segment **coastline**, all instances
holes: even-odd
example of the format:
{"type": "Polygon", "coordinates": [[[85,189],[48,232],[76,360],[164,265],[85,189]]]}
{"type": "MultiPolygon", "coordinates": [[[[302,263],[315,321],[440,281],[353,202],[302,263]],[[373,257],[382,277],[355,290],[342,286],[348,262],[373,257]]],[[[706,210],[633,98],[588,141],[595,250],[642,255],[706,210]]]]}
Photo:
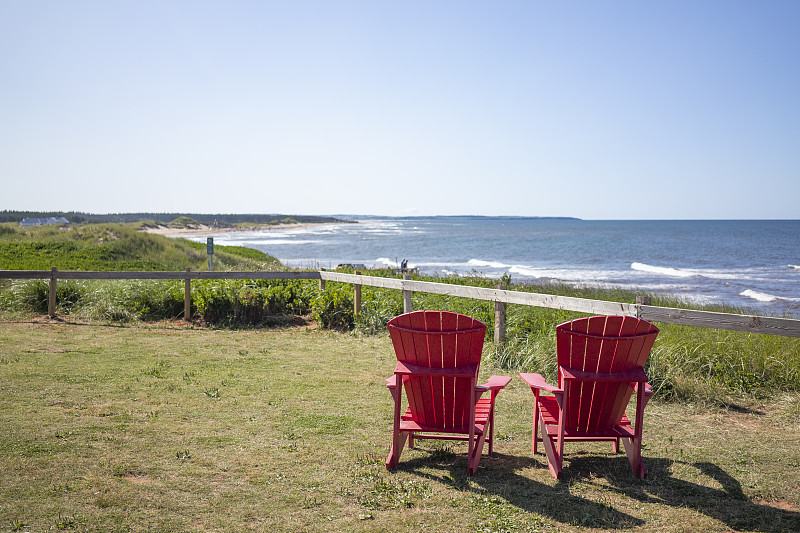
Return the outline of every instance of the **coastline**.
{"type": "Polygon", "coordinates": [[[626,221],[512,220],[502,217],[458,220],[389,218],[360,219],[358,224],[310,223],[271,225],[246,224],[215,227],[211,224],[153,225],[150,232],[202,242],[211,236],[228,245],[243,245],[269,253],[290,268],[324,267],[333,269],[339,264],[363,264],[371,267],[396,266],[403,258],[426,275],[452,276],[479,275],[496,280],[511,275],[515,282],[558,282],[588,287],[610,287],[673,295],[703,305],[728,305],[778,314],[799,312],[800,304],[797,245],[790,237],[797,234],[799,221],[664,221],[648,223],[626,221]],[[684,244],[687,232],[697,236],[691,246],[684,244]],[[770,257],[742,251],[768,249],[770,257]],[[621,251],[615,254],[604,253],[610,247],[621,251]]]}
{"type": "Polygon", "coordinates": [[[171,237],[199,236],[206,235],[216,235],[237,232],[250,232],[295,229],[309,227],[315,227],[333,225],[339,225],[335,223],[323,222],[325,223],[301,223],[270,225],[234,226],[217,226],[201,224],[194,224],[190,226],[179,228],[170,227],[166,225],[160,225],[156,227],[150,227],[142,228],[144,232],[171,237]]]}

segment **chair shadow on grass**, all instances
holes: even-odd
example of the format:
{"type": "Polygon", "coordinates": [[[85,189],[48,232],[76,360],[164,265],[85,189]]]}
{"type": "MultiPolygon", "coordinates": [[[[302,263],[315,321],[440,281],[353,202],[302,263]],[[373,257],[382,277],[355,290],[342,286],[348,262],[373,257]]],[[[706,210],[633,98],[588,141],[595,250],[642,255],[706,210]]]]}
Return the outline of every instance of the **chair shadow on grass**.
{"type": "Polygon", "coordinates": [[[520,457],[495,453],[493,457],[483,459],[476,475],[470,478],[466,474],[466,458],[457,453],[434,451],[430,454],[400,462],[397,470],[406,472],[482,496],[498,496],[517,508],[561,523],[609,529],[625,529],[644,525],[645,521],[615,508],[610,502],[624,496],[642,503],[689,509],[717,520],[733,530],[757,531],[766,533],[800,531],[800,512],[752,502],[744,493],[738,480],[710,461],[691,463],[665,458],[645,458],[649,479],[641,480],[632,476],[626,456],[610,457],[604,454],[578,453],[566,458],[567,463],[560,479],[552,486],[518,473],[529,468],[541,468],[548,476],[546,460],[543,455],[520,457]],[[708,482],[706,486],[678,478],[672,472],[675,466],[694,468],[708,482]],[[594,486],[599,493],[611,493],[608,498],[589,499],[573,493],[576,484],[594,486]]]}
{"type": "Polygon", "coordinates": [[[564,473],[564,482],[579,480],[636,500],[645,503],[653,503],[678,508],[688,508],[717,520],[734,530],[758,531],[767,533],[776,532],[800,531],[800,512],[753,502],[744,493],[738,480],[716,465],[710,462],[688,462],[665,458],[646,458],[645,462],[648,469],[648,480],[640,481],[632,478],[626,457],[608,457],[589,454],[572,458],[564,473]],[[673,474],[675,467],[695,469],[705,481],[703,485],[682,479],[673,474]]]}
{"type": "MultiPolygon", "coordinates": [[[[499,497],[523,511],[565,524],[612,529],[626,529],[643,525],[645,521],[620,511],[605,503],[591,500],[571,493],[568,484],[548,485],[517,473],[536,464],[537,459],[507,455],[495,452],[491,458],[484,457],[475,475],[471,477],[467,476],[466,457],[458,452],[445,452],[435,449],[430,452],[418,444],[424,453],[423,457],[409,458],[401,461],[396,471],[410,473],[453,488],[463,492],[471,492],[477,497],[499,497]]],[[[547,470],[546,462],[539,458],[539,467],[547,470]]]]}

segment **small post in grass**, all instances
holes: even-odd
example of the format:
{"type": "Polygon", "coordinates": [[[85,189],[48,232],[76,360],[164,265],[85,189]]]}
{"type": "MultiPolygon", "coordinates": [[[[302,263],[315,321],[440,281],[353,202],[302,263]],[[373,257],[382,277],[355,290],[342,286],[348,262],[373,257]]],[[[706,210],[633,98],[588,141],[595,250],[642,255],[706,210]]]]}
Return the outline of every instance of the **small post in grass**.
{"type": "Polygon", "coordinates": [[[56,315],[56,305],[57,283],[57,267],[53,266],[51,269],[49,291],[48,316],[53,319],[56,315]]]}
{"type": "MultiPolygon", "coordinates": [[[[325,290],[326,284],[326,280],[321,277],[320,276],[319,283],[319,291],[321,292],[325,290]]],[[[324,268],[321,268],[320,271],[321,272],[325,270],[324,268]]]]}
{"type": "MultiPolygon", "coordinates": [[[[354,283],[354,316],[357,317],[361,314],[361,291],[362,287],[361,284],[354,283]]],[[[356,270],[354,275],[360,275],[360,271],[356,270]]]]}
{"type": "MultiPolygon", "coordinates": [[[[495,301],[494,339],[496,344],[503,344],[506,340],[506,312],[507,306],[506,302],[495,301]]],[[[500,289],[504,288],[499,283],[495,288],[500,289]]]]}
{"type": "MultiPolygon", "coordinates": [[[[402,290],[403,297],[403,312],[407,313],[411,312],[412,308],[412,300],[411,302],[412,291],[404,289],[402,290]]],[[[408,280],[410,275],[406,272],[403,272],[403,280],[408,280]]]]}
{"type": "Polygon", "coordinates": [[[641,319],[641,306],[651,306],[651,298],[648,296],[636,296],[636,317],[641,319]]]}
{"type": "MultiPolygon", "coordinates": [[[[191,321],[191,281],[188,277],[184,280],[185,282],[185,287],[184,310],[184,321],[191,321]]],[[[185,270],[186,272],[190,272],[190,267],[186,267],[185,270]]]]}

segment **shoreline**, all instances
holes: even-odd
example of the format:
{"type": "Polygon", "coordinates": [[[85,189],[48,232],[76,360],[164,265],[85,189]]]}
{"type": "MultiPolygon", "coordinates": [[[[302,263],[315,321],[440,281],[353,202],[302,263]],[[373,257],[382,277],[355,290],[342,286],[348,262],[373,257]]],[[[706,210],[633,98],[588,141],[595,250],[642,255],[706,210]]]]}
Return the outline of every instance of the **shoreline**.
{"type": "Polygon", "coordinates": [[[148,233],[170,237],[181,237],[211,235],[217,235],[229,233],[283,230],[332,225],[340,225],[336,223],[323,222],[325,223],[301,223],[270,225],[257,225],[241,227],[229,226],[218,226],[199,224],[183,228],[173,228],[165,225],[161,225],[157,227],[148,227],[141,230],[148,233]]]}

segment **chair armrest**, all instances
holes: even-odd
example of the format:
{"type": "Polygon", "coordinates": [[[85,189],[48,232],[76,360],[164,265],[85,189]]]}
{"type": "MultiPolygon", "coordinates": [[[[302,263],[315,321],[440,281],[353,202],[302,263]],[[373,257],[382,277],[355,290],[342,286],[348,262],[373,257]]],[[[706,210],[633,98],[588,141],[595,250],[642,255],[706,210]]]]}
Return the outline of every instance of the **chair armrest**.
{"type": "Polygon", "coordinates": [[[639,367],[627,371],[619,372],[590,372],[572,369],[561,366],[560,368],[563,379],[568,379],[580,381],[617,382],[647,382],[648,378],[643,369],[639,367]]]}
{"type": "Polygon", "coordinates": [[[553,393],[563,393],[563,389],[549,385],[541,375],[537,373],[520,373],[520,377],[533,389],[534,388],[544,390],[553,393]]]}
{"type": "MultiPolygon", "coordinates": [[[[645,396],[649,397],[654,395],[654,390],[653,392],[651,385],[648,383],[644,383],[645,387],[644,392],[645,396]]],[[[634,384],[634,390],[638,392],[638,382],[637,382],[635,383],[634,384]]]]}
{"type": "Polygon", "coordinates": [[[511,381],[512,377],[492,375],[493,376],[489,377],[486,383],[479,386],[481,388],[485,390],[500,390],[504,388],[511,381]]]}
{"type": "Polygon", "coordinates": [[[386,379],[386,387],[390,389],[393,389],[397,387],[397,375],[393,375],[392,377],[386,379]]]}

